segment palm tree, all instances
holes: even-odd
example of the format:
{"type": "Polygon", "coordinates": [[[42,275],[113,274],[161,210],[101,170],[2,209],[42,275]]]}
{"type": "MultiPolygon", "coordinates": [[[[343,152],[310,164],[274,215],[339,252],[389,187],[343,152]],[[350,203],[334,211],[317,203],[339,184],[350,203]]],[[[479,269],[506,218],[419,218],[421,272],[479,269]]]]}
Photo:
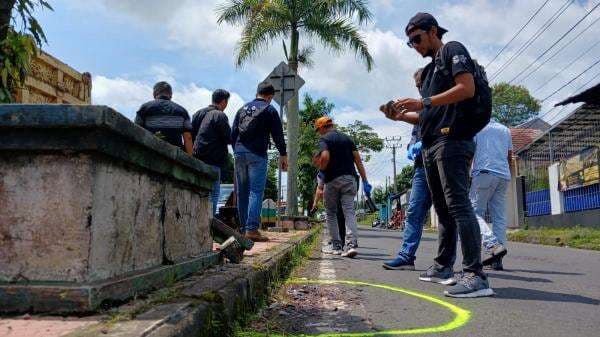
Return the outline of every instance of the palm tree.
{"type": "MultiPolygon", "coordinates": [[[[316,41],[336,54],[351,49],[365,64],[369,72],[373,66],[373,60],[363,36],[359,33],[359,25],[369,22],[373,16],[365,0],[227,0],[216,9],[219,15],[218,22],[242,26],[243,30],[238,45],[236,63],[238,67],[258,55],[278,39],[283,39],[283,49],[290,68],[297,72],[299,63],[309,66],[312,62],[311,58],[314,48],[307,44],[300,50],[300,33],[310,41],[316,41]]],[[[298,149],[297,142],[288,142],[289,166],[288,170],[287,215],[297,215],[297,161],[298,149]]],[[[288,139],[298,139],[299,121],[298,115],[299,105],[298,94],[288,103],[287,134],[288,139]]]]}

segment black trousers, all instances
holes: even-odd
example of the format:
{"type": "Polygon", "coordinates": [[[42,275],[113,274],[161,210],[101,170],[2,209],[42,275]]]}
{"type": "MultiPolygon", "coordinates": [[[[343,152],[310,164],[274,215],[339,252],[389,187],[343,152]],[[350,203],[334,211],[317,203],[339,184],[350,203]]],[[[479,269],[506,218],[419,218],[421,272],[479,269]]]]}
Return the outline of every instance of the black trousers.
{"type": "Polygon", "coordinates": [[[470,164],[474,154],[475,146],[474,141],[444,140],[424,149],[423,156],[428,184],[430,189],[433,203],[439,219],[438,237],[438,253],[434,261],[437,268],[452,266],[456,252],[457,230],[460,237],[463,257],[463,271],[476,273],[481,276],[482,272],[481,255],[481,239],[479,226],[469,197],[469,180],[470,164]]]}

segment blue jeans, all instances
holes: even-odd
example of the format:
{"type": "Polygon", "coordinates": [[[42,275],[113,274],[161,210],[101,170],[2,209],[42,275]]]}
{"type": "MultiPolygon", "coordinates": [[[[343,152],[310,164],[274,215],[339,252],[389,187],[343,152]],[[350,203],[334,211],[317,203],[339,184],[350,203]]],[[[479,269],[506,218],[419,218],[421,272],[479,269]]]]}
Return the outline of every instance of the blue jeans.
{"type": "Polygon", "coordinates": [[[397,254],[402,257],[408,262],[413,262],[415,259],[415,255],[421,240],[424,222],[428,212],[432,205],[431,197],[426,178],[425,168],[416,166],[412,181],[409,203],[407,211],[403,236],[403,243],[400,252],[397,254]]]}
{"type": "Polygon", "coordinates": [[[244,232],[258,229],[260,225],[260,217],[264,192],[265,188],[268,162],[267,157],[263,157],[250,152],[239,152],[235,154],[235,169],[237,189],[237,203],[241,226],[241,231],[244,232]]]}
{"type": "Polygon", "coordinates": [[[485,249],[490,249],[496,244],[506,245],[506,232],[507,228],[506,205],[507,196],[510,180],[505,179],[490,173],[480,173],[473,177],[470,192],[470,198],[476,214],[482,236],[483,244],[485,249]],[[486,211],[488,211],[492,225],[491,229],[485,218],[486,211]]]}
{"type": "Polygon", "coordinates": [[[213,188],[210,195],[210,199],[212,203],[213,215],[213,216],[217,214],[217,206],[219,199],[220,194],[221,174],[221,170],[218,166],[214,166],[210,166],[215,169],[217,173],[217,178],[215,182],[214,183],[213,188]]]}

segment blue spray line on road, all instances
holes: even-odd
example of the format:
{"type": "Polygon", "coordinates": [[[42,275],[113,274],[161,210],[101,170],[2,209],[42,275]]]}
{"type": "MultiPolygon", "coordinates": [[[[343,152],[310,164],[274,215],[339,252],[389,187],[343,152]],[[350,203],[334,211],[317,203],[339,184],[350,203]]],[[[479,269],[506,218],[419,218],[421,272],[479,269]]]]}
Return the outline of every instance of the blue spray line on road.
{"type": "Polygon", "coordinates": [[[252,332],[244,332],[239,334],[240,337],[262,337],[266,336],[273,337],[364,337],[407,335],[439,333],[455,330],[464,326],[468,323],[471,317],[471,312],[439,298],[431,295],[411,290],[389,285],[350,280],[322,280],[294,279],[287,282],[289,284],[322,284],[326,285],[339,284],[354,286],[364,286],[382,289],[418,298],[445,308],[452,312],[455,316],[453,320],[441,325],[429,327],[414,328],[406,329],[397,329],[373,332],[353,332],[331,333],[309,334],[281,334],[252,332]]]}

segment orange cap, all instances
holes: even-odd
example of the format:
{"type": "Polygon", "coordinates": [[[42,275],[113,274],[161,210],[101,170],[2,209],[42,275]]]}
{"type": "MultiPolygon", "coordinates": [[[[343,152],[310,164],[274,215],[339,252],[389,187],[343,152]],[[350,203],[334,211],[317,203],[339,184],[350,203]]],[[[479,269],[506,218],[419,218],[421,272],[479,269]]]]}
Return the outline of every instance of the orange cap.
{"type": "Polygon", "coordinates": [[[329,117],[321,117],[317,119],[316,120],[314,124],[316,130],[320,129],[320,128],[333,125],[333,120],[329,117]]]}

